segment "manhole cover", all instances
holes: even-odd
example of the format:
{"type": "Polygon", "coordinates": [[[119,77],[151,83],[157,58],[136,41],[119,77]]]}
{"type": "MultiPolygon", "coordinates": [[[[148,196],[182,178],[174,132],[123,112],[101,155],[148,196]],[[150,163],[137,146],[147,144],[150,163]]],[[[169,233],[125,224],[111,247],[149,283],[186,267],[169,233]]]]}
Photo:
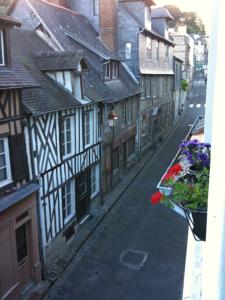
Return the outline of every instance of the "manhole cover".
{"type": "Polygon", "coordinates": [[[140,270],[143,266],[147,258],[148,254],[146,253],[147,252],[135,250],[129,249],[124,251],[123,251],[121,255],[120,256],[120,263],[130,269],[135,270],[140,270]]]}

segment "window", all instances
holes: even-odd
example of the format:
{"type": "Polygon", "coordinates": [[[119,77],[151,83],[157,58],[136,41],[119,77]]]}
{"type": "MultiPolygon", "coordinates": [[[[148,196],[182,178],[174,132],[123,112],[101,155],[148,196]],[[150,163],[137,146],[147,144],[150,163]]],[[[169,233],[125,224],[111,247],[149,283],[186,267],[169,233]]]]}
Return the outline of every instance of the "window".
{"type": "Polygon", "coordinates": [[[150,38],[148,37],[146,37],[146,41],[147,55],[147,59],[151,59],[152,57],[152,42],[150,38]]]}
{"type": "Polygon", "coordinates": [[[108,62],[105,66],[105,79],[110,79],[111,77],[111,64],[109,63],[108,62]]]}
{"type": "Polygon", "coordinates": [[[146,96],[149,97],[150,97],[151,93],[150,94],[151,86],[150,77],[146,77],[146,96]]]}
{"type": "Polygon", "coordinates": [[[93,15],[95,16],[99,16],[99,0],[93,0],[93,15]]]}
{"type": "Polygon", "coordinates": [[[124,124],[125,124],[125,102],[121,102],[121,116],[120,120],[121,118],[121,123],[124,124]]]}
{"type": "Polygon", "coordinates": [[[72,154],[74,141],[74,133],[73,131],[74,129],[72,117],[65,117],[62,123],[62,155],[65,157],[70,156],[68,155],[72,154]]]}
{"type": "Polygon", "coordinates": [[[168,88],[167,80],[167,76],[164,76],[163,79],[163,94],[166,95],[167,95],[167,86],[168,88]]]}
{"type": "Polygon", "coordinates": [[[0,29],[0,66],[4,66],[5,64],[5,59],[4,44],[4,33],[3,29],[0,29]]]}
{"type": "Polygon", "coordinates": [[[17,262],[18,264],[22,264],[27,256],[28,256],[28,252],[27,237],[27,227],[26,223],[16,229],[15,236],[16,234],[16,242],[17,258],[17,262]]]}
{"type": "Polygon", "coordinates": [[[127,59],[131,59],[131,43],[126,43],[125,48],[125,58],[127,59]]]}
{"type": "Polygon", "coordinates": [[[119,76],[119,66],[117,62],[112,62],[114,63],[107,63],[105,66],[105,79],[108,80],[113,79],[117,79],[119,76]]]}
{"type": "Polygon", "coordinates": [[[130,138],[129,137],[128,144],[128,156],[129,156],[135,153],[135,136],[134,136],[130,138]]]}
{"type": "Polygon", "coordinates": [[[169,46],[167,45],[165,45],[165,62],[168,62],[169,60],[169,46]]]}
{"type": "Polygon", "coordinates": [[[127,125],[131,124],[132,120],[132,100],[130,99],[126,101],[126,125],[127,125]]]}
{"type": "Polygon", "coordinates": [[[1,187],[11,182],[11,171],[9,154],[8,143],[8,138],[1,138],[0,141],[0,187],[1,187]]]}
{"type": "Polygon", "coordinates": [[[118,77],[118,64],[116,63],[112,63],[112,79],[117,79],[118,77]]]}
{"type": "Polygon", "coordinates": [[[119,147],[115,147],[117,148],[113,149],[112,156],[112,169],[114,170],[119,168],[119,147]]]}
{"type": "Polygon", "coordinates": [[[69,220],[74,214],[75,208],[75,204],[74,190],[73,192],[74,186],[72,185],[74,185],[72,181],[70,181],[63,185],[61,190],[62,192],[62,202],[63,218],[65,222],[69,221],[69,220]]]}
{"type": "Polygon", "coordinates": [[[93,134],[91,134],[91,128],[93,128],[92,123],[93,115],[93,111],[86,111],[84,114],[84,146],[86,146],[86,147],[90,145],[91,143],[92,145],[93,134]]]}
{"type": "Polygon", "coordinates": [[[159,60],[159,43],[160,42],[156,41],[156,59],[159,60]]]}
{"type": "Polygon", "coordinates": [[[97,164],[91,167],[91,198],[92,198],[98,194],[99,190],[99,164],[97,164]]]}

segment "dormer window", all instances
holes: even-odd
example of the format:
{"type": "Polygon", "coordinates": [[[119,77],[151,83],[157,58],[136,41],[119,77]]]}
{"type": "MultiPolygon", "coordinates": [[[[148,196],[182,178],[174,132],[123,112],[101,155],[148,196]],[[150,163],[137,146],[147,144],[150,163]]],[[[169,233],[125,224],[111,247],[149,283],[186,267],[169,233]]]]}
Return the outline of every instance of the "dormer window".
{"type": "Polygon", "coordinates": [[[5,64],[5,52],[4,37],[4,33],[3,29],[0,29],[0,66],[4,66],[5,64]]]}
{"type": "Polygon", "coordinates": [[[119,66],[117,62],[110,62],[105,65],[105,79],[108,80],[113,80],[118,79],[119,75],[119,66]]]}

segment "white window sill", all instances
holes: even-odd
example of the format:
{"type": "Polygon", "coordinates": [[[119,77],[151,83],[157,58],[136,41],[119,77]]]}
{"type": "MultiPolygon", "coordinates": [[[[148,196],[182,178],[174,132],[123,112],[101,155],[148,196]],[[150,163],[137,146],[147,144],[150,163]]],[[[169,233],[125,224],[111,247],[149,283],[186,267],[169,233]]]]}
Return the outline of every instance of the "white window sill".
{"type": "Polygon", "coordinates": [[[1,188],[13,182],[11,179],[6,179],[8,180],[5,180],[1,182],[0,183],[0,188],[1,188]]]}
{"type": "Polygon", "coordinates": [[[73,220],[71,219],[75,217],[75,213],[70,214],[72,215],[67,216],[64,220],[64,224],[70,223],[69,222],[69,221],[73,220]]]}

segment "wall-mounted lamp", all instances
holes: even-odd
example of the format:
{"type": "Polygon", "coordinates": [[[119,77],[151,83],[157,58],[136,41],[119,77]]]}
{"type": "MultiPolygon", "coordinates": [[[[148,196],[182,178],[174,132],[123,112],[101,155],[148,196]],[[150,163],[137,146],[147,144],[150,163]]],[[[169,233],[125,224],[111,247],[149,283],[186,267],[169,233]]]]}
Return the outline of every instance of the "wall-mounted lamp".
{"type": "Polygon", "coordinates": [[[118,118],[115,113],[114,111],[110,111],[109,115],[108,113],[108,118],[109,126],[112,127],[115,125],[115,120],[119,119],[118,118]]]}

